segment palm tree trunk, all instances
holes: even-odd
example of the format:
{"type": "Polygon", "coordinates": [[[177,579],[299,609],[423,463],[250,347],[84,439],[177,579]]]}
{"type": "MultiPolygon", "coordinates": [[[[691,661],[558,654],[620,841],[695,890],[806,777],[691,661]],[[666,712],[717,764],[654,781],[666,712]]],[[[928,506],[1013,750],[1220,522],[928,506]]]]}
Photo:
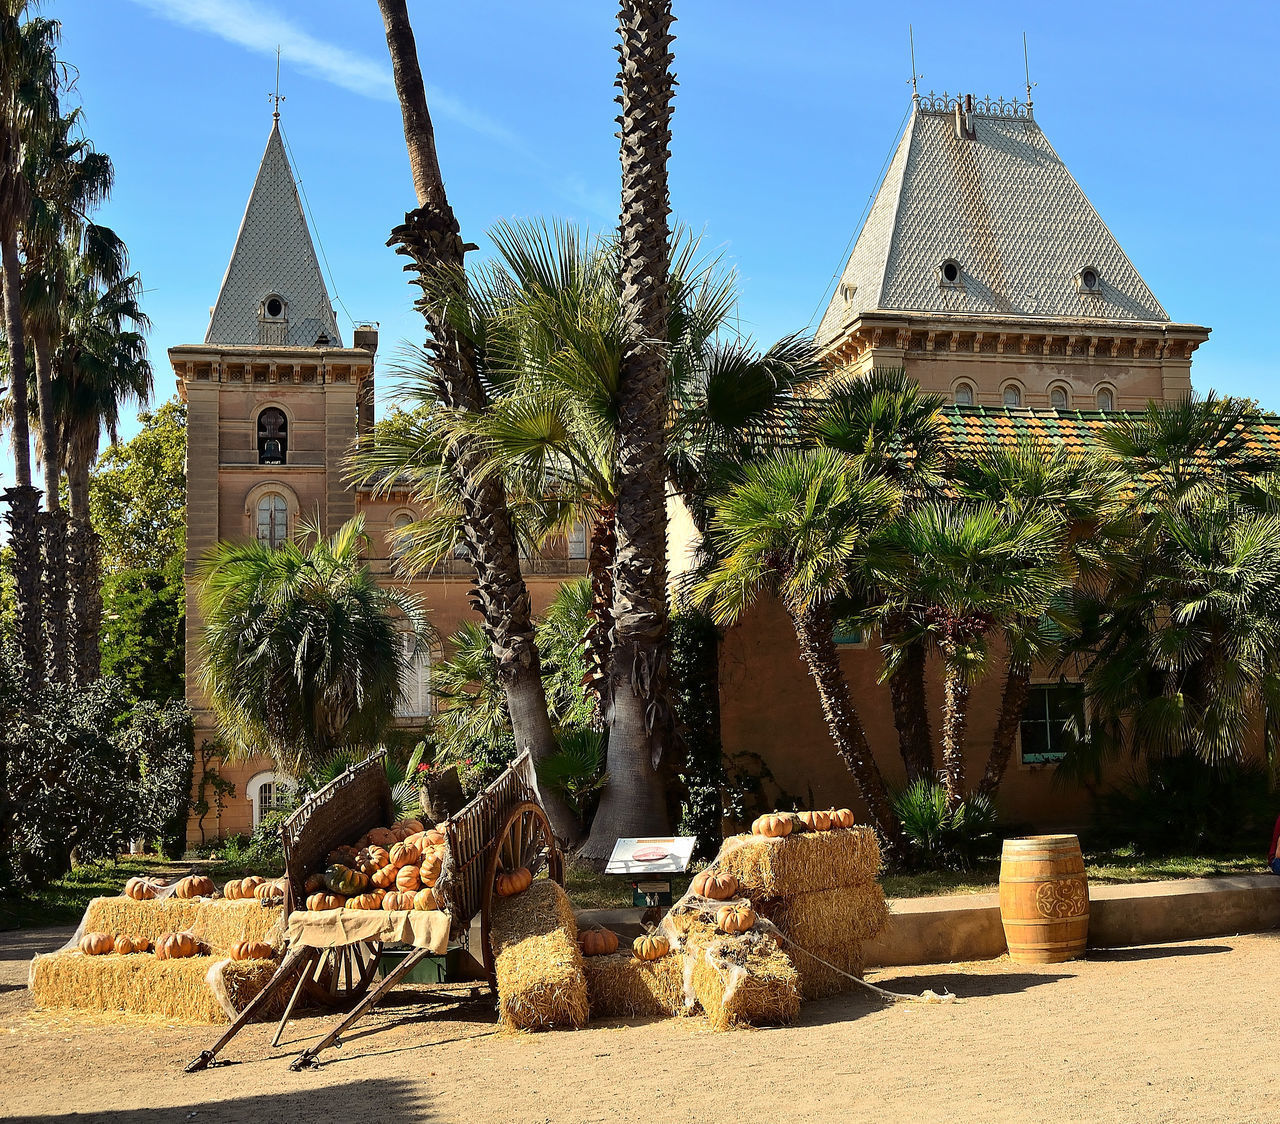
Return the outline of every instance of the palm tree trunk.
{"type": "Polygon", "coordinates": [[[926,651],[923,642],[913,640],[904,647],[902,661],[889,678],[890,696],[900,751],[904,764],[908,783],[920,778],[932,776],[934,769],[932,734],[929,717],[926,687],[926,651]]]}
{"type": "Polygon", "coordinates": [[[38,329],[30,334],[34,361],[39,415],[41,463],[45,488],[44,496],[45,512],[41,518],[44,634],[47,678],[52,682],[65,683],[70,681],[71,657],[68,622],[69,613],[68,520],[61,504],[60,488],[62,452],[53,402],[52,371],[49,336],[38,329]]]}
{"type": "Polygon", "coordinates": [[[89,511],[89,459],[84,455],[88,452],[73,438],[68,458],[68,471],[70,526],[67,549],[71,575],[70,615],[73,653],[72,671],[76,684],[87,685],[100,675],[100,645],[101,599],[98,538],[92,526],[89,511]]]}
{"type": "Polygon", "coordinates": [[[613,582],[613,566],[616,553],[615,508],[608,504],[598,512],[591,526],[588,568],[591,592],[591,605],[584,640],[584,661],[586,668],[584,692],[593,705],[593,728],[599,730],[605,727],[605,700],[610,658],[612,622],[613,582]]]}
{"type": "Polygon", "coordinates": [[[985,795],[993,796],[1001,783],[1013,752],[1021,722],[1029,696],[1030,684],[1030,667],[1011,660],[1007,673],[1000,710],[987,765],[977,791],[985,795]]]}
{"type": "Polygon", "coordinates": [[[854,705],[848,683],[841,668],[838,653],[833,637],[834,621],[828,609],[822,606],[815,606],[803,611],[789,611],[800,648],[801,655],[817,688],[824,716],[837,750],[855,781],[877,829],[883,837],[891,853],[902,854],[901,828],[893,809],[883,777],[867,741],[864,727],[854,705]]]}
{"type": "Polygon", "coordinates": [[[940,779],[946,794],[948,809],[953,810],[963,801],[965,773],[964,755],[970,687],[958,659],[954,643],[944,639],[941,643],[944,659],[944,700],[942,742],[942,764],[940,779]]]}
{"type": "Polygon", "coordinates": [[[618,836],[655,833],[666,830],[667,814],[657,767],[674,730],[667,680],[666,460],[665,455],[669,362],[663,343],[668,337],[668,289],[670,266],[670,201],[667,172],[670,149],[671,102],[674,92],[671,0],[622,0],[619,10],[622,202],[619,235],[622,309],[626,333],[620,367],[617,473],[619,482],[613,615],[615,629],[610,678],[609,784],[603,794],[583,856],[598,861],[608,857],[618,836]]]}
{"type": "MultiPolygon", "coordinates": [[[[390,243],[410,258],[425,292],[417,305],[427,321],[435,363],[437,395],[448,408],[477,414],[487,403],[476,371],[473,351],[448,324],[441,310],[428,298],[433,278],[460,274],[468,247],[461,238],[460,227],[447,198],[435,146],[434,131],[405,0],[378,0],[384,22],[418,206],[392,234],[390,243]]],[[[527,589],[520,568],[504,486],[499,476],[483,472],[483,459],[465,439],[453,443],[447,465],[458,489],[463,513],[463,536],[477,574],[471,603],[482,614],[507,697],[517,748],[529,748],[536,763],[557,750],[548,714],[527,589]]],[[[542,798],[554,831],[565,841],[574,841],[579,829],[577,818],[561,798],[549,792],[542,798]]]]}

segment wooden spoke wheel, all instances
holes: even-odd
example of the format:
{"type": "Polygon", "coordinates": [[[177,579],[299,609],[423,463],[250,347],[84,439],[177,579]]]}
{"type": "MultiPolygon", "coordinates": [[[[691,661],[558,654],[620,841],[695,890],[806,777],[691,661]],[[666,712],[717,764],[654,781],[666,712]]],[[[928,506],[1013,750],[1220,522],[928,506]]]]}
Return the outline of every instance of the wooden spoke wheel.
{"type": "Polygon", "coordinates": [[[334,1009],[346,1008],[358,1001],[368,990],[374,979],[381,955],[382,943],[377,941],[368,941],[318,950],[315,959],[305,968],[306,976],[303,986],[304,994],[319,1005],[334,1009]]]}
{"type": "Polygon", "coordinates": [[[545,813],[539,803],[528,801],[519,804],[513,809],[499,830],[487,860],[481,896],[481,941],[484,965],[491,987],[496,991],[494,959],[490,936],[493,904],[496,897],[495,883],[499,872],[509,872],[524,867],[529,869],[535,879],[544,876],[564,886],[563,858],[545,813]]]}

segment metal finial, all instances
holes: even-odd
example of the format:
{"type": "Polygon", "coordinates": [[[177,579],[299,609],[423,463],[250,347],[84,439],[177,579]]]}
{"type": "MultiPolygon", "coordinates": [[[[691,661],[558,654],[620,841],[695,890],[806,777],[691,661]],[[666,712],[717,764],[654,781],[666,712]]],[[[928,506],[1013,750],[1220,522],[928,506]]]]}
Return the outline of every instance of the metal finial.
{"type": "Polygon", "coordinates": [[[280,70],[281,48],[277,45],[277,61],[275,89],[273,93],[268,95],[269,99],[274,102],[273,121],[278,121],[280,118],[279,105],[283,101],[288,99],[279,93],[280,77],[280,70]]]}
{"type": "Polygon", "coordinates": [[[918,106],[920,100],[918,90],[918,79],[924,76],[916,73],[916,66],[914,54],[914,46],[913,27],[909,23],[909,44],[911,64],[911,76],[910,80],[913,91],[913,103],[918,106]]]}
{"type": "Polygon", "coordinates": [[[1029,114],[1033,106],[1032,95],[1033,82],[1031,82],[1029,72],[1029,59],[1027,45],[1027,37],[1025,31],[1023,33],[1024,59],[1024,65],[1027,97],[1026,104],[1029,114]]]}

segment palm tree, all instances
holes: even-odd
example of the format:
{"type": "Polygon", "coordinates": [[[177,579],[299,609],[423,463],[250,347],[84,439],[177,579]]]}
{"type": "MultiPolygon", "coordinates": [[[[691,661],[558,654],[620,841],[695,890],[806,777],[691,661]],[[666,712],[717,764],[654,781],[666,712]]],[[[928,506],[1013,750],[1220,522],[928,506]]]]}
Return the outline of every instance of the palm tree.
{"type": "Polygon", "coordinates": [[[606,859],[618,837],[643,835],[664,829],[668,820],[665,796],[657,767],[669,740],[672,721],[666,678],[668,612],[667,603],[665,455],[669,367],[666,351],[671,247],[667,167],[670,151],[671,102],[674,92],[671,0],[621,0],[618,17],[622,198],[619,245],[624,340],[619,387],[617,473],[619,478],[613,612],[615,639],[611,657],[608,771],[611,781],[601,799],[583,855],[594,862],[606,859]]]}
{"type": "MultiPolygon", "coordinates": [[[[424,289],[417,306],[426,320],[431,338],[433,396],[440,409],[458,413],[480,413],[489,398],[477,373],[474,349],[456,332],[433,294],[452,277],[460,286],[466,280],[462,261],[467,250],[444,186],[414,37],[405,0],[380,0],[418,206],[392,234],[392,241],[409,257],[424,289]]],[[[530,600],[519,565],[515,535],[501,477],[489,473],[464,439],[437,450],[450,488],[461,510],[465,548],[476,573],[474,600],[483,618],[502,676],[518,746],[529,748],[536,762],[557,751],[547,709],[532,623],[530,600]]],[[[546,802],[553,828],[564,840],[576,836],[576,820],[566,805],[549,797],[546,802]]]]}
{"type": "Polygon", "coordinates": [[[921,630],[942,655],[944,678],[941,779],[950,810],[957,808],[965,796],[965,747],[971,685],[986,671],[989,654],[988,638],[1011,622],[1053,613],[1056,602],[1064,601],[1072,588],[1073,571],[1064,557],[1066,522],[1040,513],[1020,512],[1011,515],[993,504],[929,503],[905,514],[892,531],[894,554],[875,576],[886,597],[885,613],[901,612],[921,623],[921,630]]]}
{"type": "Polygon", "coordinates": [[[870,748],[834,643],[835,604],[860,593],[858,575],[871,570],[877,542],[901,504],[901,491],[881,476],[859,471],[834,449],[784,450],[747,466],[742,481],[714,500],[710,533],[718,562],[696,591],[719,624],[732,624],[763,592],[778,595],[792,622],[806,667],[817,688],[824,715],[837,750],[855,780],[875,824],[893,850],[900,846],[900,831],[881,773],[870,748]]]}
{"type": "Polygon", "coordinates": [[[318,765],[340,748],[376,746],[390,726],[402,697],[413,657],[430,636],[424,607],[410,594],[379,585],[360,555],[366,544],[362,516],[356,516],[325,541],[316,526],[302,525],[302,535],[316,539],[308,549],[291,539],[276,550],[253,541],[218,543],[198,562],[199,600],[205,624],[203,682],[223,736],[237,756],[269,755],[283,771],[295,776],[318,765]]]}

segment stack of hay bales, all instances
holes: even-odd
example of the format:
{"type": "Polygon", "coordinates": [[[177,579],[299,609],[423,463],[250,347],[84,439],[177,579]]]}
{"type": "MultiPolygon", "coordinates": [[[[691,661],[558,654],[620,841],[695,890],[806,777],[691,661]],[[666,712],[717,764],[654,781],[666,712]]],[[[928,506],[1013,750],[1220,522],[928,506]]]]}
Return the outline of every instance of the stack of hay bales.
{"type": "Polygon", "coordinates": [[[798,1017],[801,999],[799,976],[792,962],[773,938],[757,927],[743,933],[712,936],[692,932],[684,945],[685,973],[690,987],[713,1029],[722,1030],[741,1025],[779,1024],[793,1021],[798,1017]]]}
{"type": "Polygon", "coordinates": [[[592,1018],[623,1017],[668,1017],[686,1013],[684,982],[685,971],[683,957],[670,953],[655,960],[640,960],[628,950],[605,956],[585,957],[583,961],[592,1018]]]}
{"type": "Polygon", "coordinates": [[[529,1030],[563,1026],[580,1027],[586,1023],[589,1012],[587,981],[577,940],[577,925],[569,899],[561,887],[548,879],[539,879],[522,893],[495,900],[489,927],[499,996],[500,1025],[509,1030],[529,1030]]]}
{"type": "Polygon", "coordinates": [[[846,990],[851,984],[844,972],[861,978],[863,967],[863,945],[887,924],[888,910],[877,877],[882,859],[875,830],[863,825],[768,838],[758,835],[736,836],[725,841],[715,863],[721,871],[736,876],[741,894],[788,939],[783,944],[799,972],[801,993],[805,999],[821,998],[846,990]]]}
{"type": "MultiPolygon", "coordinates": [[[[167,933],[188,930],[209,948],[209,954],[180,959],[159,960],[152,954],[86,956],[73,946],[33,960],[29,982],[34,1004],[37,1008],[106,1011],[161,1017],[187,1023],[215,1023],[227,1021],[233,1012],[243,1010],[269,981],[278,966],[274,960],[228,961],[229,947],[242,940],[271,942],[279,933],[282,910],[254,900],[220,901],[169,898],[139,901],[124,897],[93,899],[87,910],[79,931],[138,936],[154,942],[167,933]]],[[[285,988],[275,1009],[264,1010],[263,1017],[278,1014],[290,992],[285,988]]]]}

